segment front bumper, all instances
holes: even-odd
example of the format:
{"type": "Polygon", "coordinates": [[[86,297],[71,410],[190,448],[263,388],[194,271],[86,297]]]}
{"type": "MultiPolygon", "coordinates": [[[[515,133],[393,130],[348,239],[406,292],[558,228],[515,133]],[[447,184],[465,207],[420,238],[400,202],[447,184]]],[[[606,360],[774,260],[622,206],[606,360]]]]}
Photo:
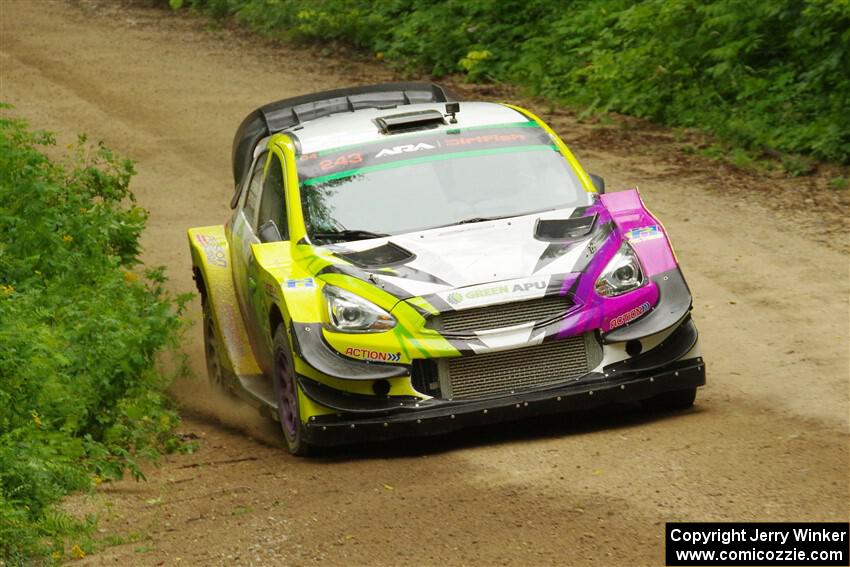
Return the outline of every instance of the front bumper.
{"type": "MultiPolygon", "coordinates": [[[[705,384],[705,365],[701,357],[697,357],[638,372],[627,372],[621,375],[591,373],[578,380],[544,389],[537,389],[515,394],[474,400],[445,400],[433,399],[419,402],[405,401],[392,408],[385,406],[364,407],[354,414],[350,412],[311,417],[305,425],[304,435],[308,442],[318,445],[334,445],[408,437],[440,434],[463,428],[542,415],[593,408],[613,403],[640,401],[664,392],[698,387],[705,384]]],[[[301,384],[308,396],[314,384],[301,377],[301,384]]]]}

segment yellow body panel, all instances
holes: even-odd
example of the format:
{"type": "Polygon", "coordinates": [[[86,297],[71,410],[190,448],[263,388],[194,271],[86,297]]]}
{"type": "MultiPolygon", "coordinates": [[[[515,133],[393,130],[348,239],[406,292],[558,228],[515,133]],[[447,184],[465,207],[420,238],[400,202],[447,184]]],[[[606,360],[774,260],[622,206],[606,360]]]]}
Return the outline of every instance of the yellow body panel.
{"type": "Polygon", "coordinates": [[[191,228],[188,233],[194,268],[200,270],[211,307],[212,315],[221,339],[220,351],[224,358],[223,362],[235,375],[253,375],[260,374],[260,370],[254,357],[237,300],[230,264],[230,253],[223,225],[191,228]]]}

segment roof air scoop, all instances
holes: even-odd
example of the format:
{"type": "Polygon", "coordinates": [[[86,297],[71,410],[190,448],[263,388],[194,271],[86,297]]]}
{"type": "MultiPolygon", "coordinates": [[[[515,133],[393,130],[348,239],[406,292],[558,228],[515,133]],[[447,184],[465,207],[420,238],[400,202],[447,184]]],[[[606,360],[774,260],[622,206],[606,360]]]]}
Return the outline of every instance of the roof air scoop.
{"type": "Polygon", "coordinates": [[[426,111],[409,112],[384,116],[376,118],[375,122],[383,134],[393,134],[401,132],[406,132],[430,129],[446,124],[443,114],[436,110],[424,110],[426,111]]]}

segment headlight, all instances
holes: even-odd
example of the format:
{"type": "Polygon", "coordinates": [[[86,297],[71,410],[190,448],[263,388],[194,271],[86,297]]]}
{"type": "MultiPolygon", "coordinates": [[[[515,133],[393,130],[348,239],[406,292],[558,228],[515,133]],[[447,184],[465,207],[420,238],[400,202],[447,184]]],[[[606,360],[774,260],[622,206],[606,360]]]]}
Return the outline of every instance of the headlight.
{"type": "Polygon", "coordinates": [[[388,313],[376,305],[354,294],[327,284],[323,289],[327,303],[331,328],[343,332],[377,332],[389,330],[395,326],[396,320],[388,313]]]}
{"type": "Polygon", "coordinates": [[[624,242],[620,249],[608,264],[595,284],[595,288],[598,294],[608,297],[617,296],[640,287],[646,282],[638,260],[633,250],[629,244],[624,242]]]}

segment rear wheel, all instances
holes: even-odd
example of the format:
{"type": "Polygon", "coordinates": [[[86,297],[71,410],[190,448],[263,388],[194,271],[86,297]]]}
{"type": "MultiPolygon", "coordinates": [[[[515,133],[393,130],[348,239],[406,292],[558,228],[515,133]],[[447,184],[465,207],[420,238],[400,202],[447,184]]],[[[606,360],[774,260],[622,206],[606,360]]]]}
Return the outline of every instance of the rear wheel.
{"type": "Polygon", "coordinates": [[[643,406],[651,410],[664,411],[668,411],[686,409],[692,407],[696,398],[697,388],[692,388],[663,392],[653,397],[643,401],[643,406]]]}
{"type": "Polygon", "coordinates": [[[209,301],[206,297],[202,296],[203,324],[203,331],[205,355],[207,368],[208,378],[212,385],[223,390],[227,390],[228,386],[226,382],[219,351],[218,332],[212,315],[212,311],[209,301]]]}
{"type": "Polygon", "coordinates": [[[315,452],[315,448],[304,439],[304,426],[301,419],[299,398],[291,348],[284,325],[279,325],[275,331],[273,342],[274,366],[274,385],[277,401],[279,421],[289,450],[292,454],[299,456],[307,456],[315,452]]]}

